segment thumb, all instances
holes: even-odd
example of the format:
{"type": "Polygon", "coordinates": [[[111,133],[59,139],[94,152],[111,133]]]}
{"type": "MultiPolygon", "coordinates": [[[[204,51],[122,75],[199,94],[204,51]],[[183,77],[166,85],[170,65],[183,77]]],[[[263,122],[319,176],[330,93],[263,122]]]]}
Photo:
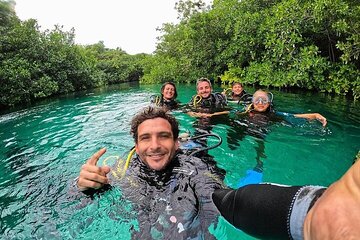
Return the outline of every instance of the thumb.
{"type": "Polygon", "coordinates": [[[107,174],[109,173],[111,169],[110,168],[109,166],[102,166],[101,168],[104,173],[107,174]]]}
{"type": "Polygon", "coordinates": [[[106,148],[103,148],[101,149],[92,156],[87,162],[87,164],[96,166],[98,161],[102,155],[106,152],[106,148]]]}

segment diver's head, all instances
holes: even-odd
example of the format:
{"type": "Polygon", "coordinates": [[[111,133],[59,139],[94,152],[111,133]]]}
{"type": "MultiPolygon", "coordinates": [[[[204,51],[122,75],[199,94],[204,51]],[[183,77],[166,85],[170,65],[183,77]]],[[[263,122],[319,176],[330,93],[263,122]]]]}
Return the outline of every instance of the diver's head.
{"type": "Polygon", "coordinates": [[[240,95],[242,93],[243,89],[243,85],[239,82],[234,82],[232,85],[232,90],[233,94],[238,95],[240,95]]]}
{"type": "Polygon", "coordinates": [[[201,78],[197,80],[196,86],[197,90],[197,94],[203,98],[204,99],[205,99],[209,98],[212,92],[212,88],[210,80],[206,78],[201,78]]]}
{"type": "Polygon", "coordinates": [[[266,112],[269,108],[271,104],[271,102],[270,97],[268,92],[261,90],[257,90],[253,95],[252,99],[253,109],[254,110],[258,112],[266,112]]]}
{"type": "Polygon", "coordinates": [[[177,92],[175,84],[172,82],[166,82],[162,85],[161,89],[161,93],[164,99],[167,100],[172,100],[177,98],[177,92]]]}
{"type": "Polygon", "coordinates": [[[170,163],[179,147],[178,139],[179,131],[178,123],[174,117],[166,112],[167,111],[162,108],[147,107],[134,117],[131,123],[131,133],[135,141],[135,146],[136,152],[142,161],[150,168],[154,170],[162,170],[170,163]]]}

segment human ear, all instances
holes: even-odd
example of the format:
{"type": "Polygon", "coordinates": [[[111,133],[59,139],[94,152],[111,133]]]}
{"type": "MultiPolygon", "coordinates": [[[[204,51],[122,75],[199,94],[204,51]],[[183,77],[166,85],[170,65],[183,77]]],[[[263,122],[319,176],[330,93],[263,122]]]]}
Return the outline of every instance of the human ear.
{"type": "Polygon", "coordinates": [[[137,154],[139,154],[138,145],[139,144],[135,144],[135,150],[137,154]]]}

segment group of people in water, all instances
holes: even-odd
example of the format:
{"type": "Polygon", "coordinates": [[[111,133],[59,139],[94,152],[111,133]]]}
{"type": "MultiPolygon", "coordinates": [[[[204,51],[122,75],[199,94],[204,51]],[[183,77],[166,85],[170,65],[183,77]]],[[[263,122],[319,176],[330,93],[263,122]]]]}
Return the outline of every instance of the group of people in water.
{"type": "MultiPolygon", "coordinates": [[[[248,113],[249,115],[253,115],[257,113],[276,113],[276,112],[273,106],[273,95],[269,92],[259,89],[252,95],[247,93],[244,89],[242,84],[238,82],[232,83],[231,89],[224,90],[222,93],[214,92],[213,91],[212,85],[210,80],[206,78],[200,78],[196,84],[196,88],[197,94],[193,96],[187,106],[191,106],[191,111],[187,111],[191,116],[200,117],[210,117],[216,115],[228,114],[232,111],[220,111],[226,108],[228,101],[236,101],[244,107],[245,111],[234,110],[237,113],[248,113]]],[[[177,92],[175,84],[171,82],[165,82],[161,88],[161,95],[152,98],[151,102],[158,106],[162,106],[172,110],[180,105],[176,99],[177,97],[177,92]]],[[[293,114],[295,118],[315,119],[321,122],[323,126],[326,126],[327,122],[325,117],[318,113],[308,113],[304,114],[293,114]]]]}
{"type": "MultiPolygon", "coordinates": [[[[175,84],[168,82],[161,87],[161,96],[152,98],[153,105],[143,109],[132,119],[130,132],[133,137],[135,145],[124,167],[97,166],[98,160],[105,154],[106,148],[100,150],[87,160],[81,169],[75,184],[79,192],[89,195],[113,187],[120,187],[125,198],[132,202],[134,210],[138,213],[139,231],[132,229],[133,239],[212,239],[216,237],[208,231],[210,225],[216,226],[218,217],[220,214],[236,227],[253,236],[261,238],[284,239],[355,239],[360,237],[358,225],[360,218],[360,161],[356,162],[342,178],[328,188],[320,186],[288,186],[272,184],[252,184],[232,189],[223,184],[224,176],[200,156],[185,153],[181,148],[179,141],[179,124],[169,110],[179,106],[175,84]]],[[[214,115],[237,114],[240,110],[225,109],[229,99],[226,93],[213,93],[210,80],[202,78],[197,81],[197,92],[188,104],[187,113],[198,118],[208,118],[214,115]]],[[[242,113],[250,114],[265,113],[276,113],[272,108],[272,95],[262,90],[257,91],[251,96],[245,93],[241,84],[235,83],[229,96],[235,101],[244,101],[247,105],[242,113]]],[[[326,126],[326,118],[316,112],[308,114],[294,114],[296,118],[316,119],[326,126]]]]}

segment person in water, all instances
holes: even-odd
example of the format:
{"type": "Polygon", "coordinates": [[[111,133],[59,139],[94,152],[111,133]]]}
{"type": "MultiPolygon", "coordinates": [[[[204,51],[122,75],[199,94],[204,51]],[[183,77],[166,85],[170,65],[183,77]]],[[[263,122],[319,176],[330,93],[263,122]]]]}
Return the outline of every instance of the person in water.
{"type": "Polygon", "coordinates": [[[206,114],[219,111],[223,111],[227,104],[226,98],[221,93],[213,92],[212,86],[210,80],[206,78],[201,78],[197,80],[196,87],[197,94],[193,95],[188,105],[192,109],[188,113],[189,115],[197,117],[206,116],[206,114]]]}
{"type": "Polygon", "coordinates": [[[196,238],[211,239],[215,237],[209,233],[208,228],[212,223],[216,224],[219,213],[211,199],[212,192],[222,186],[221,176],[216,175],[203,160],[196,157],[189,157],[180,152],[178,140],[179,130],[178,121],[163,108],[156,108],[149,106],[136,115],[131,121],[131,133],[134,139],[136,155],[132,157],[124,177],[119,178],[118,168],[111,169],[107,166],[97,166],[97,163],[106,150],[102,149],[96,153],[82,166],[77,183],[78,190],[86,193],[106,187],[110,184],[121,188],[124,197],[132,202],[137,213],[138,211],[139,232],[133,231],[133,239],[146,239],[150,236],[157,238],[160,234],[168,239],[192,239],[196,238]]]}
{"type": "Polygon", "coordinates": [[[250,100],[251,96],[251,95],[247,93],[244,89],[242,84],[239,82],[233,82],[232,84],[231,91],[227,91],[225,90],[221,93],[226,97],[228,101],[244,102],[248,102],[250,100]]]}
{"type": "Polygon", "coordinates": [[[270,184],[257,184],[249,185],[236,189],[227,189],[215,190],[212,196],[215,203],[221,213],[231,224],[252,236],[262,239],[309,239],[313,240],[332,239],[360,239],[360,230],[359,226],[360,218],[360,161],[356,161],[344,175],[337,181],[329,186],[328,188],[320,186],[289,186],[270,184]]]}
{"type": "Polygon", "coordinates": [[[206,116],[210,116],[234,113],[230,120],[230,125],[231,127],[228,131],[228,139],[229,148],[233,150],[240,145],[240,143],[247,135],[252,136],[256,143],[255,147],[256,153],[256,165],[252,171],[262,174],[263,166],[264,161],[267,157],[265,153],[265,139],[267,135],[271,130],[270,126],[273,123],[285,121],[291,123],[299,121],[294,120],[301,118],[310,120],[315,119],[319,121],[325,128],[327,121],[325,117],[318,113],[294,114],[284,113],[275,111],[272,100],[272,94],[262,90],[257,90],[253,95],[252,100],[250,105],[245,107],[245,110],[225,111],[208,114],[206,116]]]}
{"type": "Polygon", "coordinates": [[[174,83],[172,82],[166,82],[162,85],[161,90],[161,95],[159,96],[153,95],[151,98],[151,103],[159,107],[165,107],[170,110],[174,109],[178,107],[179,103],[176,99],[177,97],[178,96],[176,87],[174,83]]]}
{"type": "MultiPolygon", "coordinates": [[[[274,109],[272,100],[269,94],[269,92],[262,90],[257,90],[253,95],[251,105],[247,106],[245,111],[235,111],[235,113],[243,114],[244,113],[248,113],[249,117],[253,117],[257,114],[275,114],[277,113],[274,109]]],[[[296,118],[302,118],[310,120],[314,120],[315,119],[319,121],[325,127],[327,123],[327,119],[325,117],[318,113],[291,114],[285,113],[281,113],[281,112],[276,115],[283,116],[287,116],[291,115],[295,117],[296,118]]],[[[231,112],[229,111],[223,111],[221,112],[217,112],[209,114],[206,114],[206,116],[210,116],[228,114],[231,112]]]]}
{"type": "MultiPolygon", "coordinates": [[[[225,96],[220,93],[213,92],[212,85],[209,79],[205,78],[199,78],[196,83],[196,95],[193,95],[185,111],[189,115],[196,118],[192,125],[195,130],[194,132],[194,136],[212,134],[213,125],[217,123],[211,121],[211,118],[208,117],[207,114],[219,111],[224,111],[227,105],[227,101],[225,96]]],[[[208,146],[206,137],[200,138],[194,141],[204,147],[208,146]]],[[[210,162],[214,163],[212,155],[205,156],[206,152],[201,152],[202,156],[210,162]]]]}
{"type": "MultiPolygon", "coordinates": [[[[268,92],[262,90],[258,90],[253,94],[252,103],[248,110],[250,115],[253,115],[257,113],[264,113],[275,112],[272,105],[272,100],[270,97],[268,92]]],[[[325,127],[327,123],[327,121],[325,117],[318,113],[305,113],[303,114],[294,114],[292,115],[296,118],[304,118],[310,120],[316,119],[317,120],[325,127]]],[[[286,114],[284,115],[288,115],[290,114],[286,114]]]]}

